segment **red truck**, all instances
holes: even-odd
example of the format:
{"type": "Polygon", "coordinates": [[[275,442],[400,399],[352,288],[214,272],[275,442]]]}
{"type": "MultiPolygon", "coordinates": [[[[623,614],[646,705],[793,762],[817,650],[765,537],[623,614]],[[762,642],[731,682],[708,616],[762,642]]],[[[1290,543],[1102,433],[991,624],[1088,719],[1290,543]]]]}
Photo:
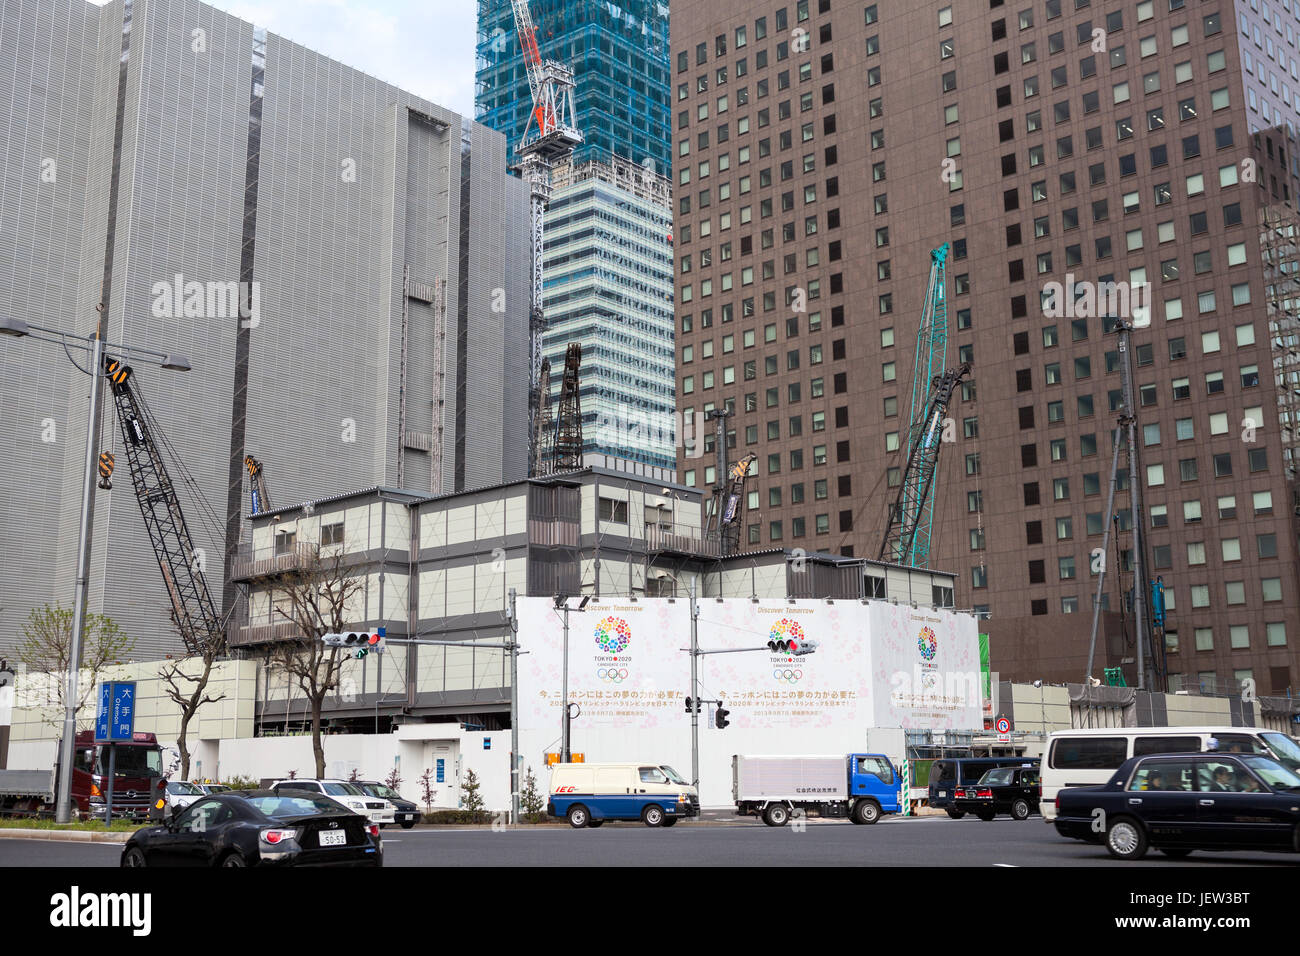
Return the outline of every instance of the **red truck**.
{"type": "MultiPolygon", "coordinates": [[[[136,732],[131,741],[116,742],[113,783],[113,816],[144,820],[148,818],[150,809],[164,791],[166,779],[161,750],[153,733],[136,732]]],[[[109,775],[109,745],[95,743],[93,731],[85,730],[76,734],[71,794],[75,812],[81,818],[102,818],[105,814],[109,775]]],[[[0,815],[41,816],[53,814],[56,804],[58,768],[46,770],[0,770],[0,815]]]]}

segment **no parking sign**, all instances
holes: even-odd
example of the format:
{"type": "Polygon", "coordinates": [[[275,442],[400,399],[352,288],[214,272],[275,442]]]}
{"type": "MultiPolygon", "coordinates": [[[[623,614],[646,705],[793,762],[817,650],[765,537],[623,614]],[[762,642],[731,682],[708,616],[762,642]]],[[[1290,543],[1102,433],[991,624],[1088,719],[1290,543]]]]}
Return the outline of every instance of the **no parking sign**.
{"type": "Polygon", "coordinates": [[[1010,741],[1010,724],[1009,719],[1004,716],[999,716],[996,721],[995,726],[999,738],[999,742],[1005,743],[1010,741]]]}

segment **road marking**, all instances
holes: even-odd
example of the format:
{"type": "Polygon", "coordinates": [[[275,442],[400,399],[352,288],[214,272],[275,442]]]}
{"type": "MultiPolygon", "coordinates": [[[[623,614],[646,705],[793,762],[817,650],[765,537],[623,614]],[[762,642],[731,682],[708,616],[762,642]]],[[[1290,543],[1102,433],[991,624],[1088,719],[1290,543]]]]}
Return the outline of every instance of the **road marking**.
{"type": "Polygon", "coordinates": [[[995,867],[1008,868],[1019,868],[1019,865],[1008,864],[1002,863],[995,863],[991,865],[995,867]]]}

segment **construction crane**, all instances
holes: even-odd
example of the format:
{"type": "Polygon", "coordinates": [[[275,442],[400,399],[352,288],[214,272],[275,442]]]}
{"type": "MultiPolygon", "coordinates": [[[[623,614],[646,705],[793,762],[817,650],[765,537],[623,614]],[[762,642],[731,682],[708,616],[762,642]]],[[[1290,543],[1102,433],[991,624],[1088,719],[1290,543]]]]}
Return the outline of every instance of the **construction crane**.
{"type": "Polygon", "coordinates": [[[907,459],[896,502],[891,506],[879,559],[921,568],[928,567],[933,517],[933,487],[942,439],[943,415],[956,385],[970,370],[967,364],[952,370],[946,367],[948,331],[946,291],[946,265],[948,243],[931,250],[929,280],[916,342],[907,443],[907,459]]]}
{"type": "Polygon", "coordinates": [[[954,390],[971,369],[967,362],[949,369],[932,380],[932,390],[916,441],[909,440],[909,455],[903,472],[898,496],[891,508],[880,555],[881,559],[920,568],[927,567],[930,548],[933,501],[933,488],[943,436],[945,416],[954,390]]]}
{"type": "Polygon", "coordinates": [[[721,554],[727,554],[735,551],[739,545],[739,531],[744,508],[744,488],[751,466],[758,459],[755,454],[749,453],[733,465],[728,474],[728,484],[724,501],[715,503],[714,511],[718,518],[718,525],[720,532],[721,554]]]}
{"type": "Polygon", "coordinates": [[[132,483],[171,602],[173,621],[188,651],[198,654],[221,634],[222,627],[203,571],[203,556],[194,546],[173,484],[154,436],[156,422],[148,408],[131,385],[131,369],[118,360],[105,356],[103,371],[109,382],[130,468],[132,483]]]}
{"type": "Polygon", "coordinates": [[[573,342],[567,346],[554,441],[554,471],[578,469],[582,467],[584,442],[583,435],[579,380],[582,351],[581,343],[573,342]]]}
{"type": "Polygon", "coordinates": [[[245,465],[250,477],[251,515],[256,515],[272,507],[264,476],[262,463],[249,454],[245,459],[245,465]]]}
{"type": "Polygon", "coordinates": [[[538,390],[539,398],[538,420],[541,437],[536,449],[536,465],[529,464],[533,475],[541,474],[548,469],[553,460],[554,444],[554,433],[550,399],[551,367],[549,358],[542,361],[538,390]]]}
{"type": "Polygon", "coordinates": [[[532,99],[532,108],[521,140],[516,149],[519,173],[530,185],[531,269],[529,332],[529,411],[530,473],[537,474],[544,432],[541,411],[542,341],[546,326],[543,308],[543,284],[542,275],[544,214],[551,198],[551,170],[556,163],[568,158],[585,138],[574,122],[574,72],[556,61],[542,60],[527,0],[511,0],[516,30],[523,55],[532,99]]]}

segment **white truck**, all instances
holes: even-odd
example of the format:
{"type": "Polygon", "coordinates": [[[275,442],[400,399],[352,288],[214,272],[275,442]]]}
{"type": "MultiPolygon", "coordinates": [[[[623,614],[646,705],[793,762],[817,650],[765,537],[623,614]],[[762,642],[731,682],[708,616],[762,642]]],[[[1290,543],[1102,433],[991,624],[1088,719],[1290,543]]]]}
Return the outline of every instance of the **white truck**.
{"type": "Polygon", "coordinates": [[[738,815],[760,816],[768,826],[784,826],[794,812],[813,813],[823,817],[848,817],[854,824],[873,824],[884,814],[898,812],[901,808],[899,797],[899,776],[889,758],[883,754],[856,753],[844,755],[816,756],[733,756],[733,797],[738,815]]]}

